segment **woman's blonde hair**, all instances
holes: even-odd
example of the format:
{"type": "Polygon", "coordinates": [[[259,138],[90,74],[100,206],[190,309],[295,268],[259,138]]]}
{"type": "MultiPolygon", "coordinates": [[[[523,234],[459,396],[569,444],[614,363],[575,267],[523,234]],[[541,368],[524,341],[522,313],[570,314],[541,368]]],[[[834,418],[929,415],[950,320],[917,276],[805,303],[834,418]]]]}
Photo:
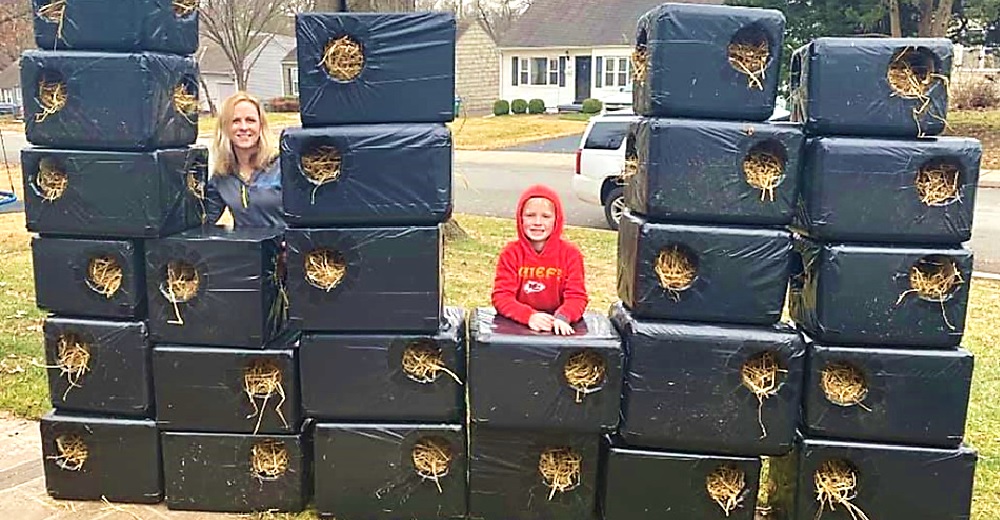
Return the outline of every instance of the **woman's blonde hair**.
{"type": "Polygon", "coordinates": [[[259,100],[242,90],[231,95],[224,101],[219,115],[212,147],[212,152],[214,156],[213,169],[215,175],[226,175],[236,172],[238,168],[238,162],[234,152],[230,135],[236,105],[243,101],[250,102],[257,108],[260,124],[260,131],[257,151],[251,158],[251,165],[255,171],[269,167],[278,156],[275,140],[270,131],[265,112],[259,100]]]}

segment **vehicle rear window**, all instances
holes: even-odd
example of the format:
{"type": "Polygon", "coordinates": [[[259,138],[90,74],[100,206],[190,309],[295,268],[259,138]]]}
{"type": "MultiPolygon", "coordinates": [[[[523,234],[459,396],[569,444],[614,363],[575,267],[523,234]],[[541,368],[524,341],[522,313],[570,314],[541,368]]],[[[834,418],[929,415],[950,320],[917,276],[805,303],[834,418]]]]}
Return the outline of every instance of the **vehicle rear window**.
{"type": "Polygon", "coordinates": [[[585,148],[592,149],[607,149],[611,150],[618,149],[621,145],[629,129],[631,121],[614,121],[612,122],[599,122],[594,124],[585,142],[585,148]]]}

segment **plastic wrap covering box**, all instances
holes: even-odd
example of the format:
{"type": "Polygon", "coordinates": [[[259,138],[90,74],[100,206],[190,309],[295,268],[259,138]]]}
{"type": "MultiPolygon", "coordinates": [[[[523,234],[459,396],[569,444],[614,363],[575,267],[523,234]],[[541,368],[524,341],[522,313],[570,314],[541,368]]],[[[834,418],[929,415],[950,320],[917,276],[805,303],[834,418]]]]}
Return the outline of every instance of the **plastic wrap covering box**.
{"type": "Polygon", "coordinates": [[[791,318],[818,343],[837,345],[859,345],[946,348],[958,346],[963,336],[973,264],[973,252],[960,247],[927,248],[848,244],[825,244],[802,239],[795,241],[795,248],[801,259],[801,271],[794,273],[789,293],[791,318]]]}
{"type": "Polygon", "coordinates": [[[974,476],[978,455],[972,448],[942,449],[806,439],[788,456],[770,460],[769,488],[776,491],[769,496],[769,505],[777,518],[798,519],[828,518],[845,519],[964,520],[970,518],[974,476]]]}
{"type": "Polygon", "coordinates": [[[308,129],[290,128],[282,131],[281,144],[283,209],[288,223],[294,226],[381,225],[427,225],[441,223],[451,215],[453,203],[452,194],[452,139],[450,130],[443,124],[384,124],[380,125],[355,125],[308,129]]]}
{"type": "Polygon", "coordinates": [[[154,342],[244,348],[261,348],[281,330],[287,310],[286,292],[283,287],[283,270],[280,248],[281,231],[270,229],[227,230],[210,227],[192,230],[173,236],[146,242],[146,278],[150,333],[154,342]]]}
{"type": "Polygon", "coordinates": [[[792,125],[681,119],[657,119],[649,118],[634,124],[626,143],[626,203],[630,209],[655,221],[737,224],[778,225],[791,223],[797,195],[801,153],[804,139],[800,129],[792,125]]]}
{"type": "Polygon", "coordinates": [[[303,407],[307,416],[321,420],[349,421],[462,422],[465,417],[466,342],[465,312],[460,308],[446,307],[441,329],[434,335],[358,335],[309,333],[301,336],[300,361],[303,407]]]}
{"type": "Polygon", "coordinates": [[[908,445],[953,448],[959,446],[963,440],[973,374],[974,356],[966,350],[943,351],[883,349],[810,345],[804,408],[804,427],[808,435],[822,438],[893,443],[908,445]]]}
{"type": "Polygon", "coordinates": [[[133,0],[103,1],[31,0],[34,11],[34,39],[39,48],[50,50],[91,50],[124,52],[151,51],[179,54],[194,54],[198,48],[198,3],[191,0],[133,0]]]}
{"type": "Polygon", "coordinates": [[[285,345],[288,341],[281,341],[269,346],[267,350],[236,350],[168,345],[158,345],[154,348],[153,363],[158,423],[162,429],[172,431],[267,434],[289,434],[298,432],[301,424],[300,398],[298,366],[294,345],[285,345]]]}
{"type": "Polygon", "coordinates": [[[620,338],[607,317],[591,312],[585,313],[583,319],[573,324],[575,335],[565,336],[534,332],[526,326],[498,315],[493,308],[478,308],[470,320],[469,377],[469,398],[472,421],[500,428],[518,428],[598,433],[615,430],[619,422],[622,375],[624,356],[620,338]]]}
{"type": "Polygon", "coordinates": [[[469,518],[477,520],[593,520],[598,518],[596,506],[601,438],[599,434],[564,433],[538,430],[508,430],[473,424],[470,436],[469,518]]]}
{"type": "Polygon", "coordinates": [[[770,117],[774,110],[782,54],[785,19],[780,11],[727,6],[674,3],[667,3],[653,9],[638,20],[631,70],[634,84],[633,97],[636,113],[647,116],[699,118],[762,121],[770,117]]]}
{"type": "Polygon", "coordinates": [[[44,322],[45,355],[51,403],[57,410],[142,418],[153,417],[152,372],[150,368],[151,351],[144,322],[96,321],[56,317],[49,317],[44,322]]]}
{"type": "Polygon", "coordinates": [[[167,508],[174,510],[184,510],[241,513],[262,512],[301,512],[309,500],[310,466],[306,441],[303,435],[259,436],[229,434],[165,433],[163,437],[163,465],[167,508]]]}
{"type": "Polygon", "coordinates": [[[952,66],[952,43],[946,38],[819,38],[793,52],[790,66],[791,120],[804,123],[806,132],[815,135],[891,136],[911,137],[940,134],[944,130],[947,114],[949,77],[952,66]]]}
{"type": "Polygon", "coordinates": [[[465,519],[467,511],[467,466],[465,433],[461,425],[383,424],[330,424],[318,423],[314,435],[315,489],[316,509],[321,515],[347,519],[387,520],[404,519],[465,519]]]}
{"type": "Polygon", "coordinates": [[[342,228],[338,229],[288,229],[285,235],[289,249],[288,280],[291,325],[299,330],[310,331],[391,333],[395,332],[434,333],[440,329],[442,312],[442,235],[439,226],[419,227],[342,228]]]}
{"type": "Polygon", "coordinates": [[[604,520],[754,520],[760,476],[760,458],[742,458],[711,455],[646,451],[611,445],[607,450],[602,478],[603,484],[600,500],[604,520]]]}
{"type": "Polygon", "coordinates": [[[88,237],[147,238],[165,236],[200,225],[205,215],[204,188],[207,178],[208,150],[201,145],[188,148],[167,149],[146,153],[111,152],[28,148],[22,151],[27,230],[37,233],[88,237]]]}
{"type": "Polygon", "coordinates": [[[801,200],[795,225],[813,238],[832,241],[843,241],[928,244],[933,243],[957,244],[971,239],[973,214],[982,150],[980,142],[974,139],[946,137],[916,140],[835,137],[810,139],[807,146],[802,177],[801,200]]]}
{"type": "Polygon", "coordinates": [[[146,314],[145,265],[141,241],[84,240],[37,236],[32,239],[32,256],[34,267],[35,300],[38,307],[56,314],[80,317],[109,318],[129,318],[144,319],[146,314]]]}
{"type": "Polygon", "coordinates": [[[791,234],[783,230],[650,223],[643,218],[626,211],[622,216],[618,238],[618,296],[639,318],[768,325],[780,320],[791,270],[791,234]]]}
{"type": "Polygon", "coordinates": [[[54,51],[28,50],[21,55],[21,79],[27,140],[34,145],[54,148],[129,151],[146,151],[194,144],[197,138],[198,106],[198,66],[193,57],[153,53],[106,53],[83,51],[54,51]]]}
{"type": "Polygon", "coordinates": [[[453,14],[440,12],[415,13],[300,13],[296,19],[296,33],[301,122],[304,127],[391,122],[447,122],[454,119],[456,22],[453,14]]]}
{"type": "Polygon", "coordinates": [[[660,449],[752,456],[757,455],[782,455],[790,450],[800,417],[806,354],[804,343],[794,330],[784,325],[754,327],[637,320],[619,303],[611,307],[612,320],[621,331],[628,355],[628,366],[625,376],[621,436],[631,446],[660,449]]]}
{"type": "Polygon", "coordinates": [[[46,488],[49,495],[58,500],[76,500],[99,501],[105,498],[111,502],[155,504],[163,499],[159,433],[153,420],[126,419],[73,414],[52,411],[41,418],[40,425],[41,442],[46,488]]]}

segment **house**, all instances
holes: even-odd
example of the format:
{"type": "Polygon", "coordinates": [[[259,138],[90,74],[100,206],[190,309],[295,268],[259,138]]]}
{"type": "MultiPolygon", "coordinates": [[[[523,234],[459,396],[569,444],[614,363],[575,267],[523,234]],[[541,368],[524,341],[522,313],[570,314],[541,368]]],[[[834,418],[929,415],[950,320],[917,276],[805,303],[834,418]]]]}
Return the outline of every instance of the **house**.
{"type": "MultiPolygon", "coordinates": [[[[638,19],[648,11],[662,4],[663,0],[609,0],[588,3],[584,9],[575,0],[534,0],[500,41],[500,98],[510,101],[514,99],[542,99],[548,108],[578,106],[588,97],[605,101],[624,98],[631,101],[631,56],[638,19]]],[[[684,3],[722,4],[724,0],[688,0],[684,3]]]]}
{"type": "MultiPolygon", "coordinates": [[[[245,90],[262,101],[286,95],[282,72],[282,61],[289,51],[295,49],[295,38],[291,36],[272,34],[267,34],[256,37],[254,49],[247,57],[247,64],[252,67],[245,90]]],[[[198,52],[198,61],[206,95],[200,96],[203,111],[208,109],[206,94],[217,107],[224,99],[236,91],[236,79],[231,65],[222,48],[202,34],[201,47],[198,52]]]]}
{"type": "Polygon", "coordinates": [[[12,104],[19,107],[23,106],[22,99],[22,94],[20,84],[20,72],[19,63],[16,61],[0,72],[0,104],[12,104]]]}
{"type": "MultiPolygon", "coordinates": [[[[494,39],[478,19],[462,19],[457,22],[456,35],[456,50],[455,79],[456,96],[461,98],[463,112],[469,114],[491,113],[493,103],[497,98],[497,86],[499,79],[499,72],[496,66],[499,59],[499,50],[494,39]]],[[[284,83],[285,96],[298,96],[298,69],[296,52],[294,48],[282,59],[282,75],[284,83]]]]}

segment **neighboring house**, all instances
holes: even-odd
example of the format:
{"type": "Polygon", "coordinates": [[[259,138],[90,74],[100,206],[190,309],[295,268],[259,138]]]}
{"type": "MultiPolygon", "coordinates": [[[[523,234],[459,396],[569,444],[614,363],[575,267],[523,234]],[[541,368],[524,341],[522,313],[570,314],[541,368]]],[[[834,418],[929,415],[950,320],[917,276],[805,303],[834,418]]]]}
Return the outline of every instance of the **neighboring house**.
{"type": "MultiPolygon", "coordinates": [[[[264,101],[285,95],[282,73],[282,60],[295,45],[295,38],[291,36],[277,35],[265,35],[257,38],[255,48],[247,58],[247,63],[252,65],[246,88],[249,93],[264,101]]],[[[206,93],[218,107],[224,99],[236,91],[237,82],[231,65],[222,48],[202,34],[201,41],[203,46],[199,50],[199,66],[202,79],[205,83],[206,93]]],[[[202,109],[207,111],[208,105],[205,96],[201,96],[202,109]]]]}
{"type": "MultiPolygon", "coordinates": [[[[499,50],[495,41],[478,20],[460,20],[457,25],[456,34],[456,52],[455,81],[456,95],[462,99],[462,108],[464,112],[472,114],[487,113],[491,111],[493,103],[497,98],[496,86],[499,80],[499,72],[496,66],[499,56],[499,50]]],[[[296,51],[293,47],[285,56],[282,62],[283,91],[286,96],[298,96],[298,68],[296,51]]]]}
{"type": "Polygon", "coordinates": [[[23,106],[22,99],[22,94],[20,84],[20,69],[17,61],[0,72],[0,103],[11,103],[19,107],[23,106]]]}
{"type": "MultiPolygon", "coordinates": [[[[608,0],[590,3],[582,10],[577,0],[534,0],[526,11],[502,38],[500,44],[500,98],[507,100],[540,98],[548,108],[580,105],[587,97],[604,100],[632,98],[627,92],[631,87],[631,57],[638,19],[648,11],[662,4],[662,0],[608,0]]],[[[688,0],[684,3],[722,4],[724,0],[688,0]]]]}
{"type": "Polygon", "coordinates": [[[456,49],[456,95],[461,98],[463,112],[473,114],[490,113],[497,98],[497,86],[500,76],[497,64],[500,57],[500,52],[496,42],[478,19],[462,20],[458,22],[456,49]]]}

